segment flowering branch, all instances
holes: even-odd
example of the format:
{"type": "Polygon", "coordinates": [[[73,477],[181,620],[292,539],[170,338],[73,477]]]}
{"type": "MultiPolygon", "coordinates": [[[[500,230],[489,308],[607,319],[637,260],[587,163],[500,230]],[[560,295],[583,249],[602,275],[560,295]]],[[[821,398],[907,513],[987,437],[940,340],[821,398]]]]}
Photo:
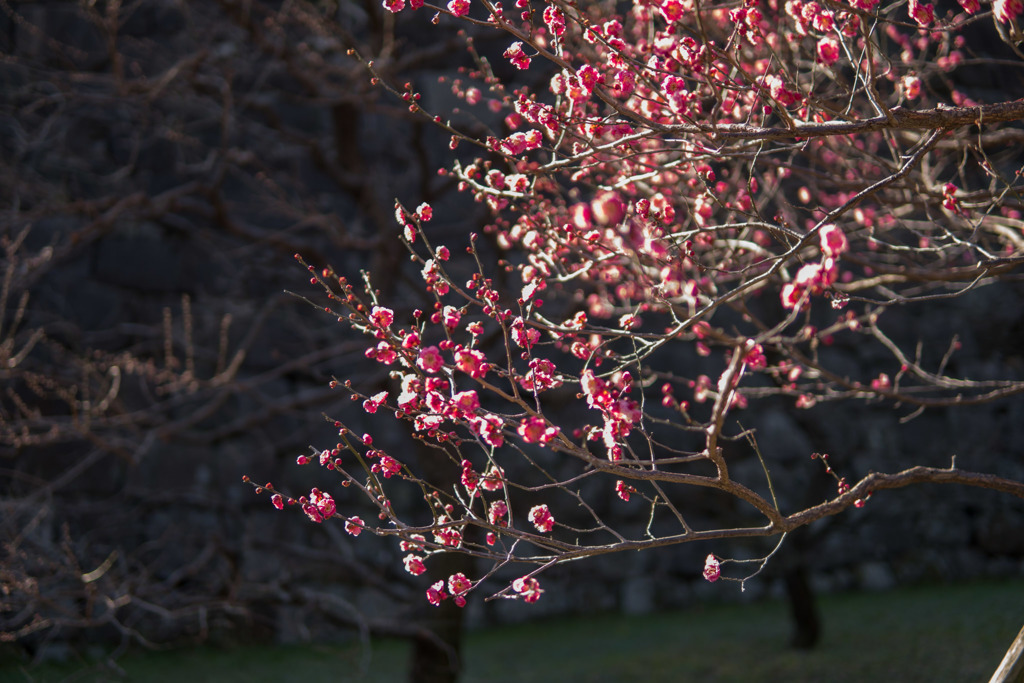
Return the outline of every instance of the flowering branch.
{"type": "MultiPolygon", "coordinates": [[[[447,82],[468,107],[488,106],[489,134],[472,140],[480,154],[455,158],[445,174],[488,212],[483,233],[498,254],[491,261],[474,233],[464,260],[431,239],[432,206],[396,207],[395,215],[433,308],[400,320],[366,281],[361,289],[329,268],[307,267],[340,319],[370,338],[366,358],[387,368],[395,388],[368,396],[341,382],[368,414],[386,410],[460,476],[456,488],[431,481],[375,445],[369,433],[356,442],[338,419],[345,445],[318,459],[371,501],[383,525],[354,528],[401,539],[407,569],[417,575],[436,552],[460,552],[493,562],[488,578],[519,561],[535,567],[492,595],[534,601],[541,596],[538,575],[555,564],[603,554],[700,541],[777,536],[866,502],[874,492],[927,483],[954,483],[1023,496],[1024,483],[1000,475],[914,465],[893,474],[869,473],[849,484],[819,455],[837,481],[837,494],[802,510],[747,477],[745,439],[769,473],[752,435],[735,418],[755,401],[784,400],[800,411],[828,401],[882,401],[921,407],[958,406],[1003,399],[1024,391],[1019,377],[973,380],[950,372],[959,347],[951,342],[936,366],[886,330],[898,308],[962,298],[1017,277],[1022,258],[1020,159],[990,149],[991,140],[1024,118],[1024,98],[985,104],[958,90],[950,75],[966,62],[963,30],[978,3],[960,2],[964,12],[937,18],[931,4],[891,2],[694,3],[678,0],[638,3],[621,15],[613,5],[517,2],[515,13],[487,0],[452,0],[444,8],[409,2],[512,41],[502,54],[510,73],[544,74],[541,88],[506,76],[466,37],[474,67],[447,82]],[[886,360],[857,377],[823,350],[837,342],[869,346],[886,360]],[[711,490],[744,512],[729,524],[694,511],[680,488],[711,490]],[[609,513],[600,491],[625,503],[640,496],[650,508],[642,538],[609,513]],[[417,488],[426,510],[399,509],[403,485],[417,488]]],[[[415,87],[385,84],[419,116],[429,117],[453,135],[452,150],[465,136],[424,105],[415,87]]],[[[481,584],[454,575],[426,591],[430,602],[463,597],[481,584]]],[[[316,490],[293,501],[317,522],[336,506],[316,490]]],[[[710,554],[703,575],[716,580],[729,559],[710,554]]],[[[386,10],[404,12],[403,0],[384,0],[386,10]]]]}

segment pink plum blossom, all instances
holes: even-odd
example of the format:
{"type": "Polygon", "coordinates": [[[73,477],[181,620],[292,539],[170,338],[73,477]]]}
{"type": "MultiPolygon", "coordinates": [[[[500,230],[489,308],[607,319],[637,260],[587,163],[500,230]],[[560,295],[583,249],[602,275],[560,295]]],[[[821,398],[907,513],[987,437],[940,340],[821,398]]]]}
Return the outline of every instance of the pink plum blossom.
{"type": "Polygon", "coordinates": [[[908,11],[910,15],[921,27],[926,27],[935,22],[934,11],[934,7],[929,3],[922,3],[917,0],[910,0],[908,7],[908,11]]]}
{"type": "Polygon", "coordinates": [[[442,318],[445,326],[450,329],[453,329],[457,327],[461,318],[461,311],[453,306],[445,306],[442,312],[442,318]]]}
{"type": "Polygon", "coordinates": [[[557,434],[557,429],[548,425],[547,421],[538,416],[532,416],[525,419],[520,425],[517,432],[526,443],[535,443],[548,444],[557,434]]]}
{"type": "Polygon", "coordinates": [[[482,352],[474,349],[459,349],[455,355],[455,364],[458,369],[474,378],[481,378],[485,376],[490,366],[482,352]]]}
{"type": "Polygon", "coordinates": [[[480,401],[477,392],[473,390],[468,390],[455,394],[452,398],[452,404],[465,414],[470,415],[474,414],[480,407],[480,401]]]}
{"type": "Polygon", "coordinates": [[[840,54],[840,47],[837,39],[833,36],[828,36],[818,41],[817,48],[818,60],[827,66],[831,66],[838,61],[840,54]]]}
{"type": "Polygon", "coordinates": [[[554,527],[555,521],[547,505],[539,505],[533,507],[529,512],[529,519],[538,530],[543,533],[549,533],[554,527]]]}
{"type": "MultiPolygon", "coordinates": [[[[917,99],[921,93],[921,81],[919,77],[915,75],[906,75],[901,80],[901,87],[905,96],[909,99],[917,99]]],[[[977,2],[977,0],[972,1],[977,2]]]]}
{"type": "Polygon", "coordinates": [[[540,332],[532,327],[526,327],[522,317],[517,317],[513,322],[511,329],[511,335],[516,344],[524,348],[530,348],[540,340],[540,332]]]}
{"type": "Polygon", "coordinates": [[[556,36],[560,36],[564,34],[566,25],[564,15],[560,9],[553,5],[549,5],[544,9],[543,18],[545,23],[552,34],[556,36]]]}
{"type": "Polygon", "coordinates": [[[488,519],[491,524],[505,526],[505,518],[508,514],[508,507],[504,500],[498,500],[493,502],[492,502],[488,510],[488,519]]]}
{"type": "Polygon", "coordinates": [[[386,328],[390,326],[394,319],[394,314],[392,310],[384,307],[374,306],[372,309],[369,317],[372,323],[376,326],[382,328],[386,328]]]}
{"type": "Polygon", "coordinates": [[[387,479],[401,471],[402,464],[390,456],[381,453],[379,462],[374,464],[371,468],[371,471],[381,473],[384,478],[387,479]]]}
{"type": "Polygon", "coordinates": [[[512,44],[505,52],[503,56],[510,60],[517,69],[524,70],[529,68],[531,59],[523,50],[523,44],[520,40],[512,44]]]}
{"type": "Polygon", "coordinates": [[[388,391],[381,391],[363,402],[363,408],[368,413],[375,413],[379,408],[382,405],[386,402],[388,395],[388,391]]]}
{"type": "Polygon", "coordinates": [[[345,524],[345,531],[352,536],[358,536],[364,529],[365,525],[362,519],[357,516],[355,516],[348,519],[345,524]]]}
{"type": "Polygon", "coordinates": [[[504,472],[502,468],[492,465],[484,474],[481,480],[481,487],[488,491],[496,491],[500,489],[504,486],[504,472]]]}
{"type": "Polygon", "coordinates": [[[444,361],[437,346],[430,346],[422,349],[419,353],[417,358],[416,365],[422,370],[427,373],[433,374],[438,372],[444,367],[444,361]]]}
{"type": "Polygon", "coordinates": [[[720,562],[713,554],[709,554],[706,559],[703,575],[706,580],[710,582],[714,582],[718,580],[721,573],[720,562]]]}
{"type": "Polygon", "coordinates": [[[1020,0],[995,0],[992,5],[994,14],[997,20],[1002,23],[1008,23],[1021,14],[1024,9],[1024,1],[1020,0]]]}
{"type": "Polygon", "coordinates": [[[828,256],[837,257],[848,250],[848,241],[843,231],[837,226],[833,224],[827,224],[820,229],[819,234],[822,252],[828,256]]]}
{"type": "Polygon", "coordinates": [[[457,596],[466,592],[472,588],[472,582],[462,573],[457,573],[450,576],[448,582],[448,589],[451,594],[457,596]]]}
{"type": "Polygon", "coordinates": [[[411,534],[408,539],[402,539],[400,542],[400,548],[403,552],[414,551],[423,551],[423,544],[425,541],[425,537],[419,534],[411,534]]]}
{"type": "Polygon", "coordinates": [[[444,591],[445,581],[441,580],[431,585],[426,592],[426,596],[429,603],[434,606],[439,606],[442,601],[448,597],[444,591]]]}
{"type": "Polygon", "coordinates": [[[330,494],[321,491],[317,488],[312,488],[307,502],[303,504],[302,509],[311,520],[316,523],[320,523],[334,515],[336,511],[336,504],[330,494]]]}
{"type": "Polygon", "coordinates": [[[458,17],[464,16],[468,14],[470,6],[470,0],[450,0],[447,5],[448,10],[455,16],[458,17]]]}
{"type": "Polygon", "coordinates": [[[426,571],[425,565],[421,557],[410,553],[403,558],[403,563],[406,571],[413,575],[420,575],[426,571]]]}
{"type": "Polygon", "coordinates": [[[485,414],[473,418],[470,422],[470,429],[489,445],[497,448],[504,444],[504,438],[502,431],[504,424],[500,417],[492,414],[485,414]]]}
{"type": "Polygon", "coordinates": [[[512,582],[512,586],[513,590],[520,594],[526,603],[535,603],[543,592],[537,579],[530,577],[521,577],[512,582]]]}

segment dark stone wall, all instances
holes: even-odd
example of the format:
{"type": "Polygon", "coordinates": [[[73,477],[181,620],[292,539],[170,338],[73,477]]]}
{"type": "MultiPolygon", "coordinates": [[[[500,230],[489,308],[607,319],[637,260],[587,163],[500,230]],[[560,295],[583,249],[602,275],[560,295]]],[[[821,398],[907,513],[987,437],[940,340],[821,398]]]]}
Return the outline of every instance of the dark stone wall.
{"type": "MultiPolygon", "coordinates": [[[[362,358],[363,347],[333,318],[287,290],[316,298],[293,253],[357,279],[361,268],[401,252],[390,207],[396,194],[413,203],[444,200],[446,189],[433,175],[444,141],[370,86],[364,70],[344,54],[350,43],[369,54],[391,28],[352,34],[369,21],[364,8],[346,4],[331,15],[261,3],[148,1],[123,4],[115,17],[110,4],[65,2],[12,3],[0,13],[5,58],[0,65],[0,156],[4,291],[4,397],[0,401],[0,529],[5,549],[0,568],[4,637],[44,657],[93,640],[109,645],[271,636],[279,640],[340,637],[361,621],[379,631],[410,636],[416,625],[403,616],[420,590],[393,560],[396,549],[364,536],[359,543],[330,525],[314,526],[294,511],[279,513],[241,481],[244,474],[298,494],[332,482],[293,463],[314,444],[333,443],[334,430],[323,417],[349,408],[348,395],[328,388],[332,375],[350,376],[365,386],[386,380],[362,358]]],[[[432,45],[435,60],[447,47],[432,45]]]]}

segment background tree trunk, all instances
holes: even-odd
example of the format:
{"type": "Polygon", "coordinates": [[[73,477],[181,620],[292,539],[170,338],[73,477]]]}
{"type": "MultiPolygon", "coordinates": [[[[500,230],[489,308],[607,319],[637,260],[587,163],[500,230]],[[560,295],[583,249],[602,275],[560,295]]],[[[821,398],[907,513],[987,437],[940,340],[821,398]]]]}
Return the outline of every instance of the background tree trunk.
{"type": "MultiPolygon", "coordinates": [[[[410,664],[409,683],[455,683],[461,674],[462,628],[464,611],[449,598],[436,608],[426,603],[420,618],[421,624],[435,635],[437,639],[417,638],[414,643],[410,664]]],[[[471,573],[471,558],[453,553],[446,553],[430,557],[428,573],[432,581],[447,580],[448,576],[458,572],[471,573]]]]}
{"type": "Polygon", "coordinates": [[[784,579],[793,625],[793,630],[791,638],[791,646],[800,649],[813,649],[820,640],[822,629],[821,621],[814,594],[810,584],[806,565],[801,562],[785,572],[784,579]]]}
{"type": "MultiPolygon", "coordinates": [[[[436,607],[429,605],[425,599],[421,600],[418,617],[419,622],[436,638],[417,638],[414,643],[410,664],[409,683],[455,683],[461,673],[462,629],[464,612],[450,597],[436,607]]],[[[442,452],[416,441],[418,458],[423,469],[432,480],[449,482],[449,487],[459,485],[459,470],[450,462],[445,460],[442,452]]],[[[426,559],[427,571],[431,583],[448,580],[451,575],[460,572],[471,576],[473,572],[473,561],[471,557],[456,553],[438,553],[426,559]]]]}

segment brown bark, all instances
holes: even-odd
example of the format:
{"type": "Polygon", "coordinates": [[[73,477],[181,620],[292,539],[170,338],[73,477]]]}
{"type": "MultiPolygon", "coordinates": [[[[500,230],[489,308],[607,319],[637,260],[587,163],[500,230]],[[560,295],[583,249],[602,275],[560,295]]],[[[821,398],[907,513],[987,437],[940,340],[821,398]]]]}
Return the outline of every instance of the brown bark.
{"type": "Polygon", "coordinates": [[[1024,628],[1022,628],[1011,645],[998,668],[991,678],[989,683],[1024,683],[1024,628]]]}

